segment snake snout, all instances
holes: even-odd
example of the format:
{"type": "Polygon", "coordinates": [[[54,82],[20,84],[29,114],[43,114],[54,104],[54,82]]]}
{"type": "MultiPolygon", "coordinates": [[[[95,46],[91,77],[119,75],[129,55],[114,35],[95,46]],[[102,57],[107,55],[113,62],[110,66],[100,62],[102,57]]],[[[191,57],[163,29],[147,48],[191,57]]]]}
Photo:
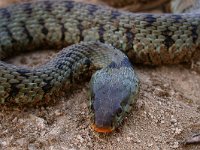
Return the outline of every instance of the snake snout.
{"type": "Polygon", "coordinates": [[[113,121],[114,117],[112,113],[108,112],[104,113],[106,112],[97,112],[95,113],[94,124],[93,123],[92,127],[95,131],[105,133],[112,132],[114,130],[113,121]]]}
{"type": "Polygon", "coordinates": [[[106,107],[97,107],[102,109],[97,109],[94,113],[93,123],[92,127],[95,131],[104,133],[108,133],[113,131],[118,125],[117,126],[118,122],[118,121],[115,119],[120,118],[121,114],[123,113],[123,109],[122,109],[121,105],[114,105],[108,109],[109,108],[103,109],[106,107]]]}

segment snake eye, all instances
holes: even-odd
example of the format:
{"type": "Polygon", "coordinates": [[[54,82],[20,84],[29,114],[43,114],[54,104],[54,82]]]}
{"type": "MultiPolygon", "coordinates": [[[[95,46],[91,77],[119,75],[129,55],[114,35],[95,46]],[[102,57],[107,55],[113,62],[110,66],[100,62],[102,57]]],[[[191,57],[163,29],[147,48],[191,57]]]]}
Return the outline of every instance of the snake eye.
{"type": "Polygon", "coordinates": [[[128,96],[122,100],[120,104],[122,106],[120,107],[124,107],[127,106],[128,102],[129,98],[128,100],[129,97],[128,96]]]}
{"type": "Polygon", "coordinates": [[[122,108],[120,106],[117,110],[116,114],[119,118],[122,112],[122,108]]]}

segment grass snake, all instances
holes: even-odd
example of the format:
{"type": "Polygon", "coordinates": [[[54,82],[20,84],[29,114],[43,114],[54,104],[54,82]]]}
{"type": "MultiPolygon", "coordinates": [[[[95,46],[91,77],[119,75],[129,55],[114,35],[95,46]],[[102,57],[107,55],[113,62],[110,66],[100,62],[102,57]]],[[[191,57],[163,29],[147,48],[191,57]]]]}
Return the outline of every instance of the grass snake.
{"type": "MultiPolygon", "coordinates": [[[[139,89],[139,80],[129,60],[129,59],[135,63],[141,63],[150,65],[173,64],[192,60],[197,54],[200,41],[199,37],[200,23],[200,13],[162,14],[134,13],[121,11],[103,6],[63,0],[57,1],[43,1],[37,2],[17,4],[0,9],[0,99],[1,103],[35,104],[39,101],[46,101],[54,95],[59,95],[59,91],[65,87],[73,84],[74,80],[91,71],[97,70],[92,76],[90,83],[90,107],[91,118],[94,130],[98,132],[111,132],[121,123],[125,115],[129,112],[136,100],[139,89]],[[42,48],[60,48],[64,48],[52,60],[36,68],[21,67],[6,63],[5,59],[16,54],[42,48]]],[[[199,6],[199,1],[196,1],[195,6],[199,6]]]]}

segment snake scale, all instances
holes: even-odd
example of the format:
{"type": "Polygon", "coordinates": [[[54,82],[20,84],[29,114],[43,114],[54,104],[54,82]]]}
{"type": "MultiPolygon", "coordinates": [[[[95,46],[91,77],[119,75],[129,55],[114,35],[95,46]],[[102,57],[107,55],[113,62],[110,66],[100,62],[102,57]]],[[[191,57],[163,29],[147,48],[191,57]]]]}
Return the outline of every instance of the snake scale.
{"type": "Polygon", "coordinates": [[[169,64],[173,64],[190,61],[195,56],[200,44],[200,14],[196,13],[168,14],[155,14],[135,13],[125,12],[101,6],[64,0],[58,1],[43,1],[19,4],[0,9],[0,57],[2,61],[0,61],[0,97],[1,103],[19,103],[17,104],[35,103],[39,101],[45,101],[53,95],[56,95],[62,88],[73,84],[75,79],[93,70],[97,70],[93,75],[90,84],[90,107],[91,118],[94,130],[98,132],[110,132],[120,124],[127,113],[135,102],[139,91],[139,81],[137,76],[134,71],[129,59],[134,62],[152,65],[169,64]],[[7,63],[3,60],[15,54],[26,52],[40,48],[57,48],[69,46],[58,53],[57,56],[48,62],[36,68],[26,68],[7,63]]]}

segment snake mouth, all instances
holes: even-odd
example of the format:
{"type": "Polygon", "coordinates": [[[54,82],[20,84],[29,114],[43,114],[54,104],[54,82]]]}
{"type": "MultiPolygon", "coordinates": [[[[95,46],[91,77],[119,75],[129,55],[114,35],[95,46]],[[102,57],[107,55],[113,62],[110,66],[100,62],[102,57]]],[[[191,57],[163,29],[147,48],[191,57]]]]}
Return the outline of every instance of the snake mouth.
{"type": "Polygon", "coordinates": [[[114,129],[115,128],[110,128],[98,127],[94,124],[91,125],[93,126],[91,126],[94,131],[101,133],[111,133],[114,129]]]}

